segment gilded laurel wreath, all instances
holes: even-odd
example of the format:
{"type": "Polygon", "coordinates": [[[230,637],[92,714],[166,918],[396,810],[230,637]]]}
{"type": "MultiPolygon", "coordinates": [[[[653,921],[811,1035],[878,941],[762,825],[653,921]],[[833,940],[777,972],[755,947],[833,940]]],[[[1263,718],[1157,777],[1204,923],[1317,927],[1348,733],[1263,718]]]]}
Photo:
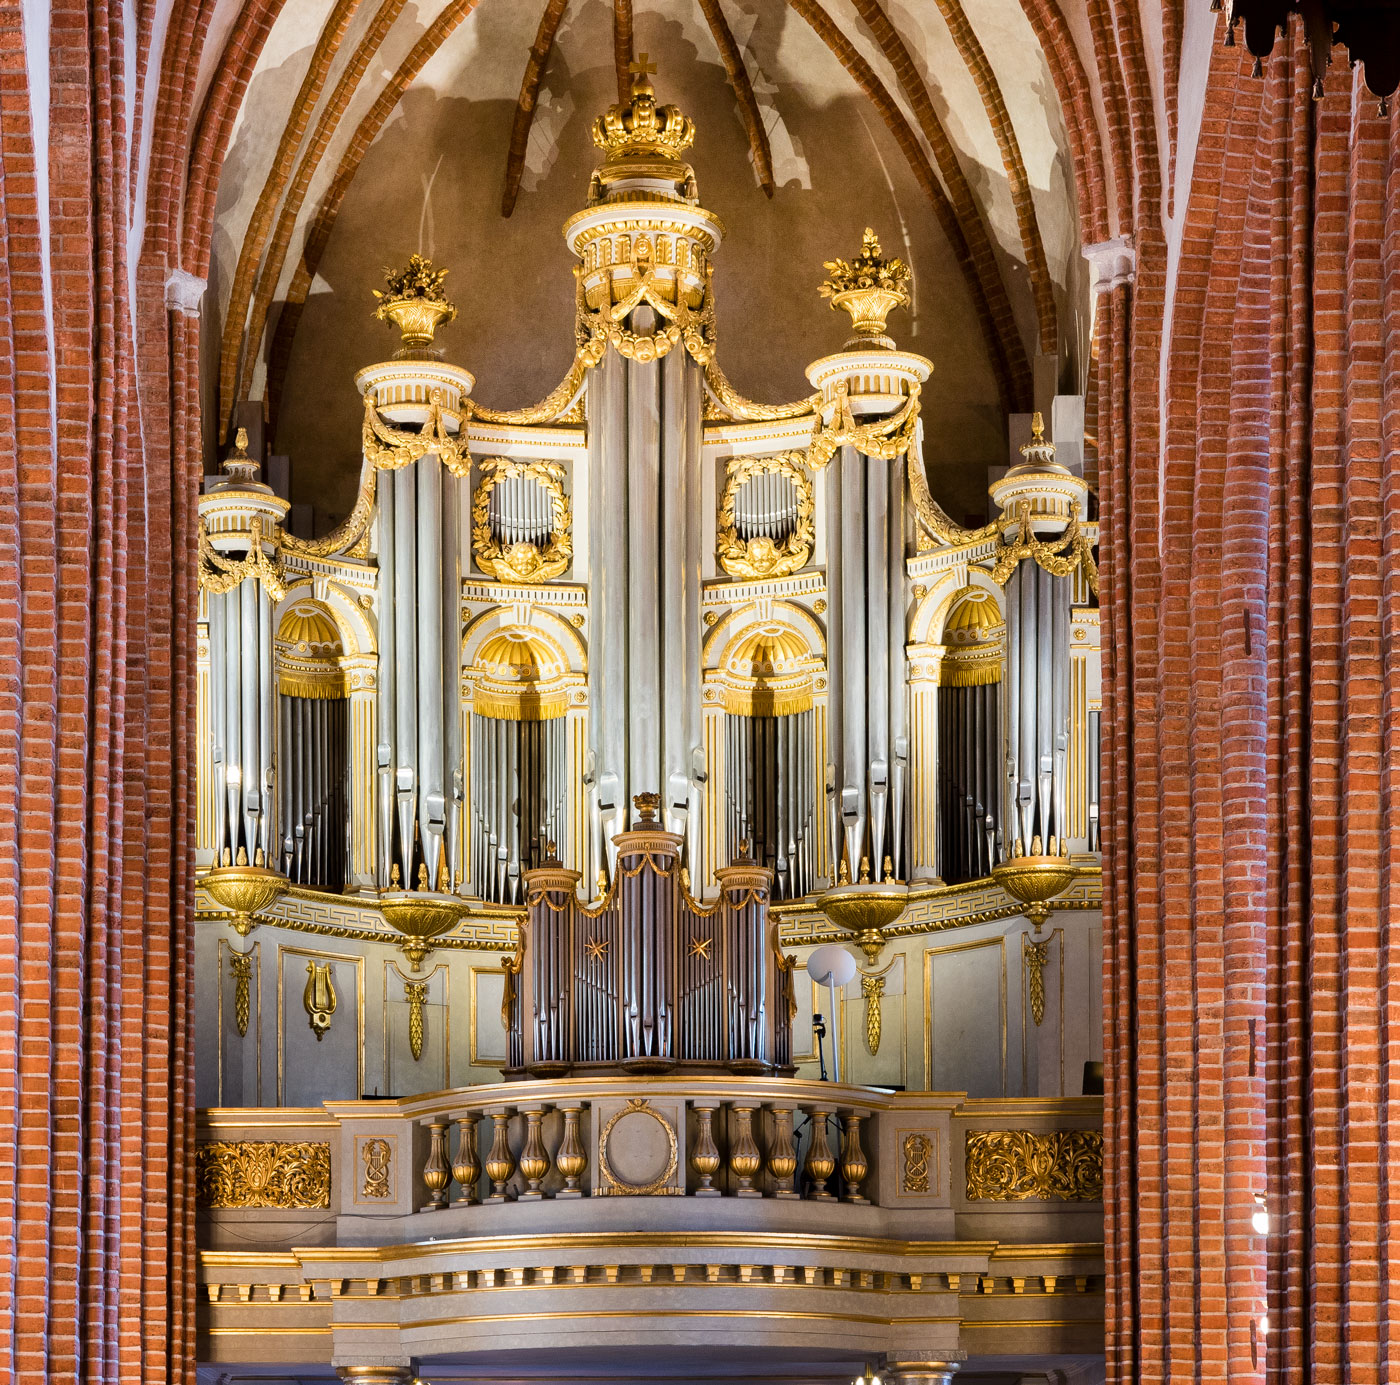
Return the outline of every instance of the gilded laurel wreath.
{"type": "Polygon", "coordinates": [[[729,576],[752,579],[785,577],[801,569],[809,561],[814,541],[814,489],[802,465],[803,455],[799,450],[765,457],[736,458],[730,461],[717,524],[716,553],[718,563],[729,576]],[[797,499],[795,521],[789,534],[779,542],[768,535],[756,535],[745,540],[737,532],[736,508],[738,493],[742,486],[755,477],[767,474],[783,475],[793,486],[797,499]]]}
{"type": "Polygon", "coordinates": [[[482,479],[473,497],[472,516],[473,553],[480,568],[503,581],[517,583],[540,583],[563,574],[572,562],[571,506],[563,488],[564,470],[561,464],[545,460],[518,462],[499,456],[481,461],[482,479]],[[495,534],[490,521],[490,496],[495,487],[504,481],[519,478],[536,482],[548,493],[552,523],[548,540],[542,547],[532,542],[505,543],[495,534]]]}

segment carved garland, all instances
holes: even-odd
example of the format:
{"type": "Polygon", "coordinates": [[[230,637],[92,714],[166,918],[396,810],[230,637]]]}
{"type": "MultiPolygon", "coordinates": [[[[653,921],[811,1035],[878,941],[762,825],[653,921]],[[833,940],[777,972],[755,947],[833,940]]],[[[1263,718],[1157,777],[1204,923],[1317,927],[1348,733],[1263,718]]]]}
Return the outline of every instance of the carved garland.
{"type": "Polygon", "coordinates": [[[448,432],[440,406],[433,402],[421,431],[415,432],[394,428],[380,417],[371,391],[365,394],[365,412],[362,430],[363,455],[376,470],[396,470],[415,462],[430,452],[436,452],[453,476],[464,477],[470,474],[471,458],[465,433],[453,435],[448,432]]]}
{"type": "Polygon", "coordinates": [[[564,469],[561,464],[545,460],[523,463],[502,457],[486,458],[480,466],[483,478],[474,494],[472,510],[473,552],[479,567],[503,581],[519,583],[540,583],[558,576],[567,570],[572,560],[571,507],[563,488],[564,469]],[[549,496],[553,523],[549,540],[543,548],[528,542],[503,544],[492,531],[489,515],[490,494],[497,484],[516,477],[534,481],[543,487],[549,496]]]}
{"type": "MultiPolygon", "coordinates": [[[[242,559],[228,559],[219,554],[210,541],[203,519],[199,522],[197,540],[199,563],[199,585],[212,594],[225,594],[235,589],[246,579],[252,577],[261,581],[271,601],[277,603],[286,596],[287,586],[279,554],[270,560],[262,548],[262,521],[256,516],[250,523],[247,555],[242,559]]],[[[278,529],[273,526],[273,541],[277,541],[278,529]]]]}
{"type": "Polygon", "coordinates": [[[807,462],[813,471],[824,469],[839,447],[850,446],[867,457],[891,460],[907,452],[914,444],[919,411],[920,386],[911,383],[908,400],[902,408],[890,416],[863,424],[858,424],[850,407],[847,384],[844,380],[837,384],[834,411],[831,424],[825,426],[819,414],[807,455],[807,462]]]}
{"type": "Polygon", "coordinates": [[[610,305],[605,302],[595,308],[589,303],[581,274],[577,266],[577,310],[576,335],[580,350],[597,362],[608,344],[628,359],[644,362],[660,359],[681,342],[695,361],[706,366],[713,358],[716,347],[713,292],[710,283],[712,266],[705,266],[706,282],[697,308],[667,301],[666,290],[675,291],[669,280],[661,280],[649,259],[633,256],[632,263],[637,283],[619,302],[610,305]],[[662,321],[652,334],[634,333],[622,324],[638,306],[649,305],[662,321]]]}
{"type": "Polygon", "coordinates": [[[814,541],[814,489],[802,466],[803,453],[795,451],[764,457],[739,458],[730,461],[718,519],[716,539],[717,560],[725,572],[731,576],[754,579],[784,577],[804,567],[810,558],[814,541]],[[796,520],[792,532],[779,544],[764,534],[745,540],[738,535],[735,515],[738,490],[750,479],[763,474],[779,474],[787,478],[796,490],[798,501],[796,520]]]}
{"type": "Polygon", "coordinates": [[[1052,575],[1062,578],[1069,575],[1082,563],[1090,591],[1098,597],[1098,571],[1089,542],[1083,531],[1077,504],[1073,505],[1071,522],[1063,533],[1055,539],[1041,541],[1031,532],[1031,511],[1029,503],[1023,501],[1018,507],[1014,523],[1019,526],[1016,539],[1001,550],[991,574],[993,580],[1003,587],[1020,561],[1030,558],[1052,575]]]}

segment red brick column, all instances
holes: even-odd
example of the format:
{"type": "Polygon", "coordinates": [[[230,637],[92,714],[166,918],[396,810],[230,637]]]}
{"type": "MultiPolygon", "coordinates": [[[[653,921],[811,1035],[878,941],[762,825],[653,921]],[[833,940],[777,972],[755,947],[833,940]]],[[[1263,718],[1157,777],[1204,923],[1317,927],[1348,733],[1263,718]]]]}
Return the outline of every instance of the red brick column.
{"type": "Polygon", "coordinates": [[[198,47],[210,5],[177,0],[168,16],[140,4],[132,32],[111,0],[55,0],[44,32],[18,0],[0,0],[0,644],[0,940],[0,1377],[18,1380],[193,1381],[192,1032],[190,1013],[194,563],[193,512],[201,456],[193,400],[194,324],[166,310],[163,291],[179,220],[198,47]],[[47,47],[47,88],[30,90],[26,45],[47,47]],[[36,148],[34,111],[47,118],[47,146],[36,148]],[[157,41],[180,60],[162,66],[157,41]],[[161,83],[147,113],[146,83],[161,83]]]}
{"type": "Polygon", "coordinates": [[[1151,254],[1147,203],[1137,204],[1138,279],[1108,301],[1100,326],[1100,412],[1106,669],[1106,1020],[1109,1379],[1116,1381],[1390,1381],[1400,1369],[1400,1262],[1393,1233],[1400,1168],[1389,1117],[1400,1119],[1400,913],[1391,888],[1400,720],[1400,224],[1400,118],[1378,119],[1375,100],[1336,66],[1324,101],[1312,102],[1306,61],[1283,46],[1256,82],[1233,51],[1216,50],[1170,300],[1151,254]],[[1273,1230],[1262,1238],[1250,1226],[1255,1192],[1266,1194],[1273,1230]]]}

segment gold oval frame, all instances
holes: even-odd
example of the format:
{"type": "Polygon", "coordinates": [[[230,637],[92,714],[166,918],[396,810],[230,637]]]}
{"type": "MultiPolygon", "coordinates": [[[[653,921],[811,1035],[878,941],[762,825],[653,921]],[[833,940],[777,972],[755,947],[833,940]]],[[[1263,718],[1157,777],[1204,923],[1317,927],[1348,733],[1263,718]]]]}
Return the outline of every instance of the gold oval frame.
{"type": "Polygon", "coordinates": [[[599,1167],[609,1184],[608,1193],[633,1196],[662,1195],[669,1191],[682,1193],[684,1189],[672,1189],[668,1187],[678,1168],[678,1142],[675,1128],[661,1113],[651,1106],[648,1098],[628,1098],[627,1106],[613,1113],[605,1125],[599,1143],[599,1167]],[[608,1142],[614,1127],[621,1118],[634,1114],[650,1116],[661,1126],[668,1139],[668,1162],[662,1174],[648,1184],[634,1184],[616,1174],[611,1167],[608,1157],[608,1142]]]}

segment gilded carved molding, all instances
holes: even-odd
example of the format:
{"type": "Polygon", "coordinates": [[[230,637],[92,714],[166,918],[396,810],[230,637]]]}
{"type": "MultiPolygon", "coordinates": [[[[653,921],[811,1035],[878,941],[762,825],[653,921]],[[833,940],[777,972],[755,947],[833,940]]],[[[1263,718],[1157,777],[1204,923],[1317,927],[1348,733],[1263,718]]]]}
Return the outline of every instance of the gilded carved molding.
{"type": "Polygon", "coordinates": [[[606,1194],[627,1196],[638,1195],[680,1194],[684,1190],[673,1186],[678,1164],[678,1142],[675,1128],[666,1116],[651,1106],[648,1098],[628,1098],[626,1106],[613,1113],[604,1126],[599,1143],[598,1162],[608,1186],[602,1190],[606,1194]],[[659,1125],[666,1141],[667,1157],[661,1174],[644,1184],[631,1182],[614,1170],[609,1157],[609,1142],[618,1123],[627,1117],[648,1116],[659,1125]]]}
{"type": "Polygon", "coordinates": [[[392,1148],[388,1141],[381,1138],[374,1138],[364,1142],[361,1148],[361,1155],[364,1167],[361,1194],[361,1198],[381,1200],[392,1198],[390,1178],[392,1148]]]}
{"type": "Polygon", "coordinates": [[[1101,1201],[1103,1192],[1103,1135],[1099,1130],[1049,1131],[1003,1130],[999,1131],[968,1131],[966,1138],[965,1171],[968,1201],[1101,1201]]]}
{"type": "Polygon", "coordinates": [[[212,1141],[198,1145],[196,1153],[196,1182],[198,1205],[207,1208],[330,1208],[331,1151],[328,1143],[309,1142],[212,1141]]]}

